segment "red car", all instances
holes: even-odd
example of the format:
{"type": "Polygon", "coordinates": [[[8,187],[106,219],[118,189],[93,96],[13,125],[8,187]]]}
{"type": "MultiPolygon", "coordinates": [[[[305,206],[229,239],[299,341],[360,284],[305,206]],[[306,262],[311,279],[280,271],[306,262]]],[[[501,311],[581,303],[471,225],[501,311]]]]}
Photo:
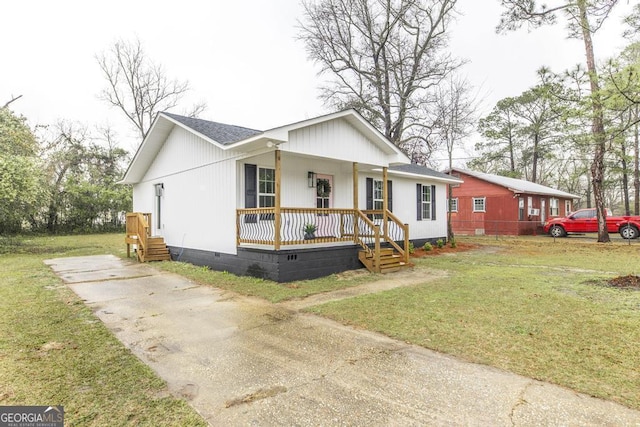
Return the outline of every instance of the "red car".
{"type": "MultiPolygon", "coordinates": [[[[565,217],[555,218],[546,221],[544,225],[544,231],[554,237],[564,237],[569,233],[594,233],[598,231],[596,208],[580,209],[565,217]]],[[[610,210],[606,209],[607,216],[606,219],[607,229],[609,233],[619,233],[624,239],[634,239],[638,237],[640,233],[640,216],[634,216],[625,217],[619,216],[613,216],[610,210]]]]}

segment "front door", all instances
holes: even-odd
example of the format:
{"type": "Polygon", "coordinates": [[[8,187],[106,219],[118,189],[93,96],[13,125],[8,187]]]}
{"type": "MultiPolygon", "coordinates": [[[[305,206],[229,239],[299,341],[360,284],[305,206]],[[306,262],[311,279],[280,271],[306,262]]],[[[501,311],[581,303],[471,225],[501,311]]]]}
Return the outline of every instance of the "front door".
{"type": "MultiPolygon", "coordinates": [[[[332,196],[333,190],[333,177],[330,175],[326,175],[318,174],[316,178],[316,207],[319,209],[327,209],[333,207],[333,200],[332,196]]],[[[317,228],[316,235],[319,237],[325,237],[332,236],[336,233],[332,230],[331,217],[328,213],[319,213],[317,216],[317,228]]]]}

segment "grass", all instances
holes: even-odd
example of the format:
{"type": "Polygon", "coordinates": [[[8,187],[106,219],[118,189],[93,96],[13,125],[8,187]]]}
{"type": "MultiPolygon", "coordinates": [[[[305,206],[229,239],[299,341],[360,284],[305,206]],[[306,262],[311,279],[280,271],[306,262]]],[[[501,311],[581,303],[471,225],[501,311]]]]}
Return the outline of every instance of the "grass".
{"type": "MultiPolygon", "coordinates": [[[[458,243],[477,243],[479,250],[414,259],[417,268],[447,270],[448,276],[428,283],[328,303],[308,310],[328,317],[475,362],[491,365],[534,378],[551,382],[640,409],[640,351],[640,291],[622,290],[604,286],[606,280],[616,276],[640,273],[640,243],[599,244],[579,238],[560,239],[540,238],[457,238],[458,243]]],[[[122,235],[101,235],[27,238],[0,238],[0,405],[27,404],[64,404],[69,425],[204,425],[203,421],[185,402],[169,397],[164,383],[124,348],[68,288],[41,262],[47,258],[111,253],[123,257],[122,235]]],[[[154,266],[182,275],[194,281],[276,302],[380,280],[381,276],[365,273],[333,275],[327,278],[283,284],[224,273],[182,263],[156,263],[154,266]]]]}
{"type": "MultiPolygon", "coordinates": [[[[497,240],[483,239],[473,241],[482,245],[480,250],[445,256],[431,256],[416,260],[417,268],[424,267],[448,270],[449,277],[421,285],[329,303],[311,308],[312,312],[335,319],[341,322],[380,332],[399,339],[479,363],[491,365],[530,377],[559,384],[595,396],[615,401],[639,410],[640,358],[640,291],[616,289],[604,286],[607,279],[617,276],[638,273],[639,245],[613,244],[604,245],[572,239],[558,240],[555,244],[550,238],[519,238],[497,240]]],[[[459,238],[458,242],[470,242],[459,238]]]]}
{"type": "Polygon", "coordinates": [[[170,397],[165,383],[119,342],[68,287],[64,285],[43,262],[44,259],[63,256],[76,256],[107,253],[124,254],[122,235],[95,235],[89,236],[40,237],[34,238],[0,238],[0,361],[0,405],[64,405],[66,425],[75,426],[98,425],[170,425],[205,426],[205,422],[185,401],[170,397]]]}
{"type": "Polygon", "coordinates": [[[213,286],[251,296],[259,297],[274,303],[292,299],[301,298],[311,295],[346,288],[381,279],[382,276],[359,271],[355,274],[336,274],[312,280],[303,280],[284,284],[262,279],[247,277],[241,277],[225,272],[212,271],[206,267],[201,267],[181,262],[155,264],[160,269],[181,275],[199,283],[213,286]]]}

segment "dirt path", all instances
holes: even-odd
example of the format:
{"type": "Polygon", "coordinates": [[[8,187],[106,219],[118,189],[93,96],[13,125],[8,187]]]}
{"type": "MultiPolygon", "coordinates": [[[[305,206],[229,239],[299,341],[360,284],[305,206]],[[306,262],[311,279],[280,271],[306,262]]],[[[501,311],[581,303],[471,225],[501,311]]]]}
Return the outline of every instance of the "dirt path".
{"type": "Polygon", "coordinates": [[[391,274],[386,275],[381,279],[373,282],[335,291],[312,295],[302,299],[290,300],[277,304],[285,308],[293,310],[300,310],[312,306],[362,295],[380,292],[400,287],[407,287],[430,282],[447,276],[447,272],[442,270],[436,270],[407,268],[407,269],[391,274]]]}

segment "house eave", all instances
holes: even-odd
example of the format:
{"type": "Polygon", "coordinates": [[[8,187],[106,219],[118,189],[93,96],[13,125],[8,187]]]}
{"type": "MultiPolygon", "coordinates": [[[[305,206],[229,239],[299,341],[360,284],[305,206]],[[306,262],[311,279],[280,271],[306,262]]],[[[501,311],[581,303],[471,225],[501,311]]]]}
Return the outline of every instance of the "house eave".
{"type": "MultiPolygon", "coordinates": [[[[460,184],[464,182],[463,180],[454,177],[448,178],[431,176],[427,175],[405,172],[402,171],[388,170],[388,174],[410,178],[414,178],[422,180],[426,180],[445,183],[450,184],[460,184]]],[[[382,169],[376,169],[373,171],[382,172],[382,169]]]]}
{"type": "Polygon", "coordinates": [[[552,197],[564,198],[579,199],[582,197],[577,195],[566,193],[541,192],[530,191],[513,188],[508,187],[507,189],[517,195],[525,194],[530,195],[534,195],[552,197]]]}

